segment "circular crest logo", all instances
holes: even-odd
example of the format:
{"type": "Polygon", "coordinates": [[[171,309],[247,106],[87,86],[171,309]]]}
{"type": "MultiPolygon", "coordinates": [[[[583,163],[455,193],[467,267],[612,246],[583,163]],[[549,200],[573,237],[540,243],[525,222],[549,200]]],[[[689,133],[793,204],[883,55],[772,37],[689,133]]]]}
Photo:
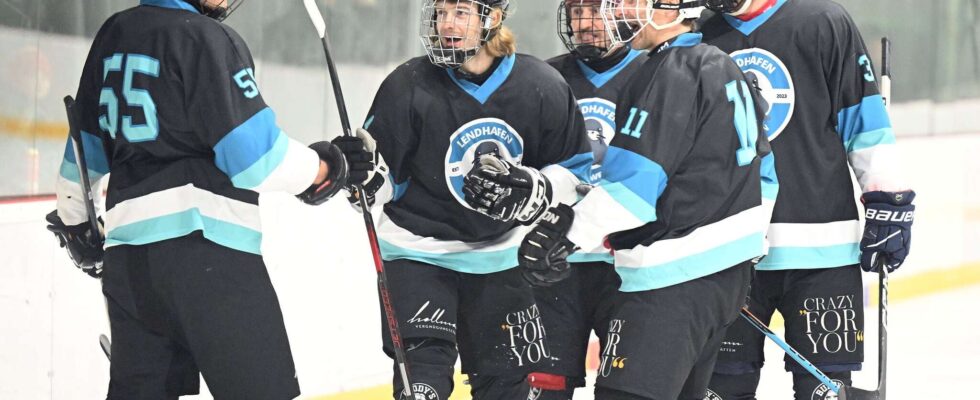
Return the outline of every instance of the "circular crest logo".
{"type": "Polygon", "coordinates": [[[450,138],[450,143],[445,162],[446,166],[445,175],[450,191],[461,205],[470,208],[464,199],[463,186],[463,180],[466,175],[473,167],[481,155],[492,154],[502,159],[516,163],[521,161],[524,149],[522,137],[508,124],[504,121],[496,118],[484,118],[469,122],[458,129],[450,138]]]}
{"type": "Polygon", "coordinates": [[[751,84],[753,80],[757,81],[763,97],[768,104],[767,117],[764,125],[768,136],[771,141],[776,139],[786,127],[791,119],[795,108],[795,87],[789,71],[781,60],[773,54],[765,50],[757,48],[735,51],[730,55],[745,74],[751,84]]]}
{"type": "MultiPolygon", "coordinates": [[[[825,384],[821,383],[821,384],[817,386],[811,396],[811,400],[838,400],[838,395],[831,391],[825,384]]],[[[833,382],[839,387],[843,387],[844,383],[840,380],[834,379],[833,382]]]]}
{"type": "Polygon", "coordinates": [[[415,398],[414,400],[440,400],[439,396],[435,389],[429,385],[424,383],[413,383],[412,386],[415,398]]]}
{"type": "Polygon", "coordinates": [[[714,392],[712,390],[708,389],[705,398],[704,396],[704,400],[723,400],[721,396],[720,396],[714,392]]]}
{"type": "Polygon", "coordinates": [[[590,140],[591,147],[595,160],[592,170],[591,178],[593,182],[598,182],[601,178],[599,168],[603,160],[610,143],[616,133],[615,126],[615,119],[616,105],[608,100],[597,98],[579,99],[578,104],[583,115],[588,136],[590,140]]]}

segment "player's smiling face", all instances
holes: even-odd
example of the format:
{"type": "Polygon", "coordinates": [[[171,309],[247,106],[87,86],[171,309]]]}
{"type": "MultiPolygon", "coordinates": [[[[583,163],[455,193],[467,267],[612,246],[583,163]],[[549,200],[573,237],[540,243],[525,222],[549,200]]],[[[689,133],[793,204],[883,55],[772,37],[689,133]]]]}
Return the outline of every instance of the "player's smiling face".
{"type": "Polygon", "coordinates": [[[479,47],[482,34],[481,17],[476,4],[466,1],[441,1],[436,4],[436,29],[440,37],[441,45],[445,48],[468,49],[479,47]]]}
{"type": "Polygon", "coordinates": [[[570,22],[576,45],[589,45],[601,48],[609,48],[609,41],[605,29],[605,25],[599,13],[598,5],[574,5],[569,10],[569,16],[570,22]]]}

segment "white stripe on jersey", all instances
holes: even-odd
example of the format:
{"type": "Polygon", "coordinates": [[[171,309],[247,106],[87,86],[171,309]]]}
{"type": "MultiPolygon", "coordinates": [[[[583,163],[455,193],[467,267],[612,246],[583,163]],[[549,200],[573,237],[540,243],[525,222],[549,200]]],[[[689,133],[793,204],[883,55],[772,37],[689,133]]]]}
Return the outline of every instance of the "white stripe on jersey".
{"type": "MultiPolygon", "coordinates": [[[[689,234],[683,237],[656,241],[649,246],[640,245],[632,249],[619,250],[615,251],[616,267],[629,268],[652,268],[691,256],[697,255],[751,235],[763,233],[768,211],[761,205],[743,211],[717,222],[699,227],[689,234]]],[[[758,255],[762,255],[764,250],[763,239],[758,242],[758,255]]],[[[731,260],[731,264],[718,266],[723,268],[733,266],[745,260],[731,260]]]]}
{"type": "Polygon", "coordinates": [[[896,192],[905,190],[909,188],[902,177],[901,159],[897,145],[892,143],[880,144],[848,153],[848,160],[854,171],[860,186],[863,192],[877,191],[896,192]]]}
{"type": "MultiPolygon", "coordinates": [[[[260,193],[264,192],[283,191],[295,195],[307,190],[312,184],[318,172],[320,159],[316,152],[287,136],[288,143],[284,157],[277,167],[257,186],[249,189],[260,193]]],[[[280,134],[285,136],[285,132],[280,134]]]]}
{"type": "Polygon", "coordinates": [[[861,226],[859,220],[850,220],[825,223],[814,223],[810,224],[798,223],[773,223],[769,225],[768,238],[771,247],[823,247],[856,243],[861,241],[861,226]]]}
{"type": "Polygon", "coordinates": [[[196,187],[191,184],[185,185],[127,200],[117,204],[106,213],[105,222],[106,231],[110,232],[115,228],[195,209],[202,215],[213,219],[248,228],[257,232],[261,232],[261,223],[258,206],[218,195],[196,187]]]}
{"type": "Polygon", "coordinates": [[[383,212],[379,221],[377,230],[379,238],[397,247],[422,252],[436,254],[442,254],[472,252],[491,252],[512,249],[519,246],[524,237],[530,230],[530,226],[519,225],[510,231],[502,235],[496,240],[481,242],[466,242],[450,240],[440,240],[435,238],[419,236],[399,226],[389,219],[383,212]]]}

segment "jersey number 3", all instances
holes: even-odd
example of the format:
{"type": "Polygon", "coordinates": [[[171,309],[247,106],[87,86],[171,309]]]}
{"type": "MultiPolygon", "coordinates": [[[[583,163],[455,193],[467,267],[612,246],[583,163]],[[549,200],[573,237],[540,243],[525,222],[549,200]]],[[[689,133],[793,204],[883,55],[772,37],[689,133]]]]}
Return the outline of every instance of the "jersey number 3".
{"type": "Polygon", "coordinates": [[[726,86],[728,100],[734,103],[734,123],[737,133],[740,145],[739,149],[736,152],[736,158],[739,166],[745,166],[751,164],[758,154],[756,147],[758,135],[758,125],[755,108],[749,88],[745,81],[730,81],[726,86]],[[741,86],[741,94],[738,86],[741,86]]]}
{"type": "MultiPolygon", "coordinates": [[[[117,53],[105,59],[103,67],[103,82],[110,72],[120,72],[124,74],[121,92],[128,105],[142,109],[144,116],[145,124],[133,124],[131,115],[122,115],[122,133],[129,142],[142,142],[156,140],[159,130],[156,105],[148,91],[144,89],[133,88],[133,78],[135,74],[142,74],[155,78],[159,76],[160,64],[158,60],[148,56],[137,54],[127,54],[117,53]]],[[[99,104],[106,107],[106,113],[99,116],[99,126],[106,132],[115,140],[119,127],[119,101],[115,89],[111,87],[102,87],[99,99],[99,104]]]]}

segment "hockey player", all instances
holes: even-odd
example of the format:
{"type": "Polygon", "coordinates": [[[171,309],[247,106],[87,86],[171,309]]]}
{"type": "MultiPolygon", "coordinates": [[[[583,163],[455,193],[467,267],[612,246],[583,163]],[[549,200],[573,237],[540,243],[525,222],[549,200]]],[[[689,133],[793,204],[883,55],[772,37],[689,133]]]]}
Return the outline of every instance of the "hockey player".
{"type": "Polygon", "coordinates": [[[573,208],[562,205],[550,209],[522,244],[518,260],[535,276],[560,276],[568,267],[563,257],[573,248],[590,249],[605,241],[614,250],[615,267],[623,283],[615,297],[600,355],[601,359],[595,393],[595,399],[702,399],[727,325],[735,319],[747,293],[754,260],[764,254],[764,229],[770,215],[761,195],[776,190],[772,169],[763,169],[761,157],[770,152],[762,128],[756,93],[730,58],[715,47],[701,44],[701,35],[690,31],[703,6],[700,1],[604,0],[601,13],[617,42],[631,41],[633,48],[652,50],[641,69],[636,72],[617,101],[616,132],[601,168],[602,182],[573,208]]]}
{"type": "MultiPolygon", "coordinates": [[[[572,88],[583,115],[595,159],[590,178],[592,184],[598,184],[601,178],[600,166],[610,142],[615,135],[615,103],[619,94],[635,71],[639,70],[645,59],[642,52],[625,45],[612,45],[600,13],[601,0],[566,0],[558,6],[558,34],[568,50],[567,54],[553,58],[547,62],[559,71],[572,88]]],[[[535,289],[536,298],[547,327],[552,358],[551,364],[532,376],[533,380],[554,389],[542,394],[541,400],[571,398],[575,388],[584,386],[586,357],[591,331],[604,340],[610,301],[620,283],[612,263],[612,257],[608,249],[601,247],[576,253],[568,259],[573,262],[568,278],[549,286],[542,286],[535,289]]]]}
{"type": "MultiPolygon", "coordinates": [[[[841,6],[829,0],[709,0],[710,7],[719,12],[702,22],[705,40],[730,54],[745,73],[754,75],[770,105],[766,127],[775,154],[782,188],[768,233],[771,248],[768,256],[758,265],[749,309],[767,323],[776,309],[785,318],[786,340],[831,378],[850,385],[852,372],[862,368],[864,316],[861,270],[876,271],[876,261],[882,261],[890,271],[900,266],[908,252],[914,193],[901,181],[895,138],[877,86],[870,57],[855,24],[841,6]],[[868,216],[863,239],[848,166],[852,168],[864,193],[862,199],[868,216]],[[901,217],[896,220],[874,218],[892,212],[901,217]]],[[[710,386],[709,399],[754,399],[762,365],[764,336],[741,321],[731,326],[710,386]]],[[[793,373],[795,399],[829,398],[833,393],[788,357],[784,358],[786,370],[793,373]]]]}
{"type": "MultiPolygon", "coordinates": [[[[544,329],[531,288],[517,267],[517,247],[527,228],[551,204],[575,202],[576,186],[586,181],[592,159],[583,121],[569,87],[548,64],[527,55],[515,54],[515,37],[503,24],[509,4],[508,0],[425,0],[422,7],[421,40],[427,54],[402,64],[383,81],[360,135],[376,143],[378,172],[365,181],[366,198],[385,208],[377,230],[390,287],[391,300],[399,322],[417,398],[448,399],[453,389],[453,370],[458,351],[474,399],[526,399],[531,391],[526,376],[550,356],[544,329]]],[[[384,335],[386,354],[393,355],[389,336],[384,335]]],[[[395,397],[403,389],[399,378],[395,377],[395,397]]]]}
{"type": "MultiPolygon", "coordinates": [[[[278,300],[262,259],[258,192],[291,192],[308,204],[321,204],[342,188],[348,178],[360,182],[371,168],[359,138],[338,138],[349,150],[351,171],[341,149],[326,141],[306,147],[289,138],[276,126],[274,113],[264,102],[256,82],[250,52],[238,34],[220,22],[236,4],[223,1],[142,0],[140,5],[109,17],[95,37],[78,86],[75,119],[83,137],[90,178],[96,181],[111,170],[107,193],[103,282],[113,339],[108,399],[172,399],[199,392],[198,370],[216,399],[290,399],[299,396],[299,388],[278,300]]],[[[88,239],[102,234],[89,231],[76,160],[69,144],[57,185],[57,213],[48,219],[64,245],[86,265],[102,263],[101,244],[91,245],[88,239]]]]}

